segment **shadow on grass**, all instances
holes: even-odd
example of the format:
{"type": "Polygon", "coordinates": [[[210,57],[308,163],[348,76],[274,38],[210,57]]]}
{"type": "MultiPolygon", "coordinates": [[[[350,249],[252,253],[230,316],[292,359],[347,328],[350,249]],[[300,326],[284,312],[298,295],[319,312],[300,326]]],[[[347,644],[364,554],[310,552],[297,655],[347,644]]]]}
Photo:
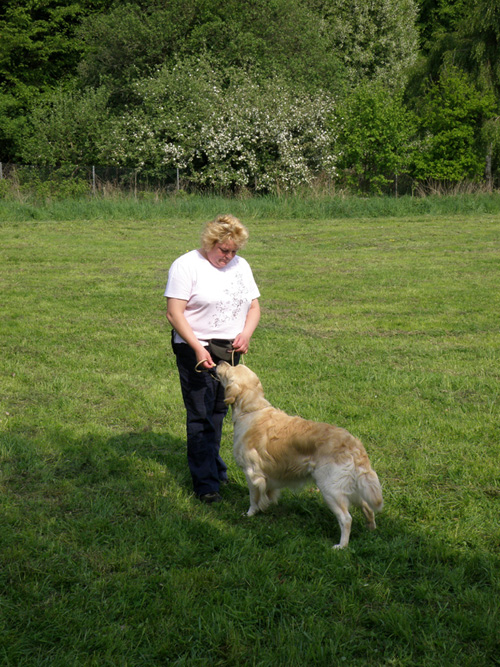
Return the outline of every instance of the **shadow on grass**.
{"type": "MultiPolygon", "coordinates": [[[[386,507],[373,534],[365,530],[362,514],[355,512],[350,547],[341,552],[330,549],[340,535],[337,523],[317,493],[307,488],[298,495],[285,493],[279,505],[250,519],[242,516],[248,505],[247,488],[240,479],[223,489],[225,503],[204,507],[192,495],[184,441],[168,434],[149,431],[124,433],[110,437],[91,433],[78,437],[59,431],[44,435],[43,443],[18,435],[4,439],[0,522],[2,571],[0,575],[10,641],[6,664],[19,664],[20,656],[36,657],[39,646],[57,646],[60,664],[77,664],[76,655],[85,656],[90,637],[115,636],[114,664],[141,662],[145,650],[150,659],[188,657],[196,645],[199,659],[208,664],[231,647],[239,652],[239,664],[256,662],[255,645],[277,664],[282,664],[295,636],[315,638],[296,648],[296,663],[335,657],[333,645],[340,645],[352,664],[368,664],[365,657],[375,651],[384,664],[498,664],[499,555],[452,544],[386,507]],[[86,635],[77,631],[84,619],[86,635]],[[110,611],[103,615],[103,599],[110,611]]],[[[103,638],[93,643],[96,658],[107,653],[103,638]]]]}

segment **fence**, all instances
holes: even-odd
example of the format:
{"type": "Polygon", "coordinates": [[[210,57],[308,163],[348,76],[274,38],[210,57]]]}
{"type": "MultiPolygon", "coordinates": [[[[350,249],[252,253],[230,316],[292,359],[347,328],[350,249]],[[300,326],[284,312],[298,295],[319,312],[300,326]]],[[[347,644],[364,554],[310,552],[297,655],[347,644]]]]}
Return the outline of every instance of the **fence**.
{"type": "MultiPolygon", "coordinates": [[[[115,192],[130,193],[135,196],[147,193],[162,194],[172,194],[184,190],[208,191],[190,181],[188,174],[181,174],[179,169],[171,169],[160,178],[136,169],[111,166],[94,165],[90,166],[74,165],[62,165],[58,167],[25,165],[0,162],[0,198],[11,195],[24,196],[34,194],[40,196],[77,196],[87,194],[96,195],[111,195],[115,192]]],[[[393,196],[408,195],[426,196],[431,195],[459,195],[498,191],[500,187],[500,175],[478,182],[474,181],[446,182],[429,179],[421,182],[414,181],[410,176],[406,175],[395,179],[393,184],[387,186],[386,193],[393,196]]],[[[325,182],[319,177],[317,183],[311,186],[312,190],[330,194],[334,192],[344,192],[341,182],[325,182]]]]}

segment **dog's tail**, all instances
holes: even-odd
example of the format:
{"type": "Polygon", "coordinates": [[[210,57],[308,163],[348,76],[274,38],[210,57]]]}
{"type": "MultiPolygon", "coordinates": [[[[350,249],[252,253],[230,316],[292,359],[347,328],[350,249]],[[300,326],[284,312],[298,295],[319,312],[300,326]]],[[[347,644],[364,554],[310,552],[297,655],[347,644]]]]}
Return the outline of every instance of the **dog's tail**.
{"type": "Polygon", "coordinates": [[[380,512],[383,507],[383,501],[382,490],[379,479],[375,471],[371,469],[367,472],[361,475],[358,479],[358,489],[361,499],[376,513],[380,512]]]}

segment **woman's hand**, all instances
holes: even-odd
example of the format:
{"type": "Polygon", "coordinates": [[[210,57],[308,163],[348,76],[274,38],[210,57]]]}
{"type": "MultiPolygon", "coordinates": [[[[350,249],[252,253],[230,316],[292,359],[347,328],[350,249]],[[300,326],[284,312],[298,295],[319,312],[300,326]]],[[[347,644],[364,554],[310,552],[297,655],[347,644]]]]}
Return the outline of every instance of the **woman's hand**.
{"type": "Polygon", "coordinates": [[[203,369],[207,370],[214,367],[215,365],[206,347],[201,344],[194,334],[184,314],[188,301],[171,298],[167,298],[167,318],[171,325],[177,332],[195,352],[197,361],[197,370],[203,369]]]}
{"type": "Polygon", "coordinates": [[[212,368],[216,365],[213,361],[207,349],[203,346],[201,346],[201,349],[197,349],[195,350],[197,361],[196,367],[198,371],[203,369],[208,370],[212,368]]]}
{"type": "Polygon", "coordinates": [[[248,352],[251,337],[253,334],[256,328],[260,318],[260,307],[258,299],[254,299],[251,303],[247,316],[243,331],[236,336],[233,342],[233,348],[236,352],[244,354],[248,352]]]}
{"type": "Polygon", "coordinates": [[[233,342],[232,346],[234,351],[238,353],[245,354],[247,353],[249,348],[250,338],[241,333],[236,336],[233,342]]]}

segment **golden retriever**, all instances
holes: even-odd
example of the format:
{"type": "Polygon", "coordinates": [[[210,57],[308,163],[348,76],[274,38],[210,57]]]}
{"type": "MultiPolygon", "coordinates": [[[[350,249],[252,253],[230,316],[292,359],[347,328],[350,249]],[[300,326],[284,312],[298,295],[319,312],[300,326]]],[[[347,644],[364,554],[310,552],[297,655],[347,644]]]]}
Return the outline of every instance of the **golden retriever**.
{"type": "Polygon", "coordinates": [[[351,504],[362,508],[370,531],[376,527],[374,514],[382,509],[383,501],[380,483],[377,475],[371,467],[367,453],[361,442],[344,429],[332,425],[290,416],[274,407],[265,399],[262,385],[257,375],[244,365],[232,366],[224,361],[217,364],[216,373],[225,390],[225,403],[232,406],[232,416],[234,427],[234,455],[237,463],[245,473],[250,495],[250,506],[246,515],[251,516],[277,502],[282,487],[296,488],[312,478],[320,490],[328,506],[338,520],[341,532],[340,541],[334,548],[345,548],[349,541],[352,519],[349,510],[351,504]]]}

